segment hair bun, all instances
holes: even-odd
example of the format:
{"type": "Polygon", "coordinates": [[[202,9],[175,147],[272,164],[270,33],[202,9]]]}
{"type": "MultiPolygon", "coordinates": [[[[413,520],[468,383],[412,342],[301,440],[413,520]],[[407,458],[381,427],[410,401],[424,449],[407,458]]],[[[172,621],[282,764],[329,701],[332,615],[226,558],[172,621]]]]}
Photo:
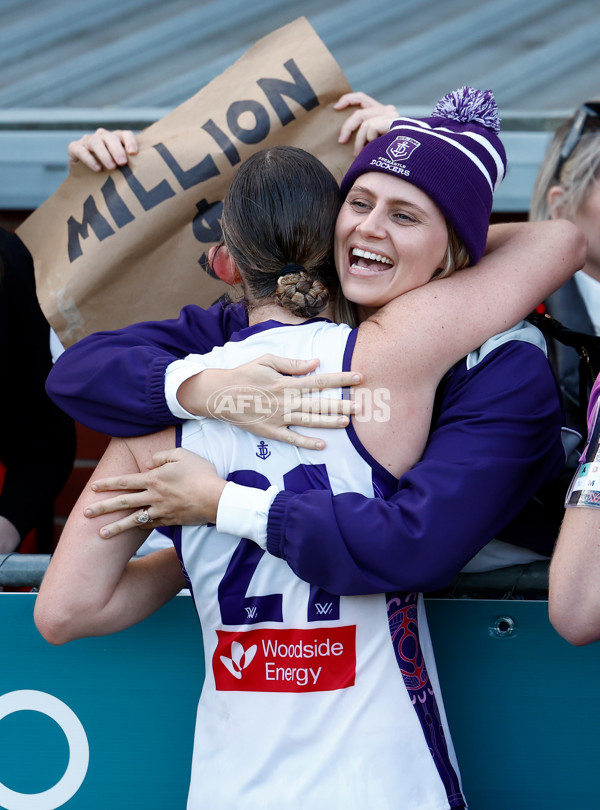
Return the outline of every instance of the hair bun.
{"type": "Polygon", "coordinates": [[[330,295],[328,289],[322,281],[310,275],[308,271],[304,270],[299,272],[288,273],[285,277],[279,277],[275,297],[276,301],[294,314],[302,317],[313,318],[326,308],[330,299],[330,295]]]}

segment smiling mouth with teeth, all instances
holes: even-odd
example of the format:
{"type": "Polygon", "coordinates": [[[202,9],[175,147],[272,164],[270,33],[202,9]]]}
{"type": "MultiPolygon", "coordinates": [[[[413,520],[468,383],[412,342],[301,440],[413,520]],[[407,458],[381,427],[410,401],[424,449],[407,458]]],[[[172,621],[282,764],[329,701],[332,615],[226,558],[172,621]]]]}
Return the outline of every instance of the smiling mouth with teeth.
{"type": "Polygon", "coordinates": [[[360,270],[366,270],[372,272],[379,272],[394,264],[389,258],[379,254],[371,252],[358,248],[354,248],[350,251],[352,256],[357,258],[351,261],[351,269],[360,270]]]}

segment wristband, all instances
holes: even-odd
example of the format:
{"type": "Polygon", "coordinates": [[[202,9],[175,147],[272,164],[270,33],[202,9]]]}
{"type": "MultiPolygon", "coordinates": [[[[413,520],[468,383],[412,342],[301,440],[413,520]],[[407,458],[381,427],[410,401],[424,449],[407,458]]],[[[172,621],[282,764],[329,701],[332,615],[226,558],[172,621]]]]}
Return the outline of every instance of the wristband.
{"type": "Polygon", "coordinates": [[[597,410],[589,436],[589,440],[583,453],[580,462],[572,480],[565,499],[565,508],[572,507],[600,507],[600,420],[599,416],[600,410],[597,410]]]}

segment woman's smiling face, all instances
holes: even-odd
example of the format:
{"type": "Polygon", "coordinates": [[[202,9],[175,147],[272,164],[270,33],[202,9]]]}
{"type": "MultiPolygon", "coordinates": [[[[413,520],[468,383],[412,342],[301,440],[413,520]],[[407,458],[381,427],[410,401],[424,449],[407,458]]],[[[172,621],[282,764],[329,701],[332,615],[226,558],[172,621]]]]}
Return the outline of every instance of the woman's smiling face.
{"type": "Polygon", "coordinates": [[[343,203],[336,223],[335,240],[335,261],[343,292],[347,299],[357,304],[362,315],[366,315],[406,292],[426,284],[445,261],[448,242],[448,232],[444,216],[432,200],[421,189],[402,179],[382,172],[369,172],[358,177],[343,203]]]}

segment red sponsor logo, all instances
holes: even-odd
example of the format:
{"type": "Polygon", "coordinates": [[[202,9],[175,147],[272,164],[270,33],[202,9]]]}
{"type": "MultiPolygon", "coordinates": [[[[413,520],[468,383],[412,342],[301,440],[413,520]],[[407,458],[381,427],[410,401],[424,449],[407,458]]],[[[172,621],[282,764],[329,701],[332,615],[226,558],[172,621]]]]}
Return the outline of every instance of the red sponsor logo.
{"type": "Polygon", "coordinates": [[[356,670],[355,625],[330,628],[302,629],[255,629],[237,632],[217,631],[218,641],[213,658],[213,669],[217,691],[301,692],[328,691],[346,688],[354,684],[356,670]]]}

